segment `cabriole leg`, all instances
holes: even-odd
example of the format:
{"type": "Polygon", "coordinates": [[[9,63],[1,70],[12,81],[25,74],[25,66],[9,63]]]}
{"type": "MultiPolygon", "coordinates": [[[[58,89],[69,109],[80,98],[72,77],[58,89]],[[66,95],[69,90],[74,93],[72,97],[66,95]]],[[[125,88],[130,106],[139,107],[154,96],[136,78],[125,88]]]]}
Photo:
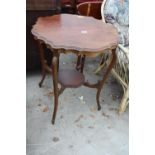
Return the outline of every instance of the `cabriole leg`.
{"type": "Polygon", "coordinates": [[[54,109],[52,119],[52,124],[56,123],[55,122],[56,115],[58,107],[58,98],[59,94],[58,85],[58,57],[56,56],[54,56],[52,62],[53,77],[53,81],[54,93],[54,109]]]}
{"type": "Polygon", "coordinates": [[[112,52],[112,59],[105,74],[103,78],[98,85],[97,90],[96,99],[98,107],[98,110],[102,109],[101,108],[99,101],[100,94],[101,90],[102,89],[104,84],[107,79],[109,74],[110,74],[111,70],[113,67],[116,61],[116,52],[115,54],[116,49],[113,49],[112,52]]]}

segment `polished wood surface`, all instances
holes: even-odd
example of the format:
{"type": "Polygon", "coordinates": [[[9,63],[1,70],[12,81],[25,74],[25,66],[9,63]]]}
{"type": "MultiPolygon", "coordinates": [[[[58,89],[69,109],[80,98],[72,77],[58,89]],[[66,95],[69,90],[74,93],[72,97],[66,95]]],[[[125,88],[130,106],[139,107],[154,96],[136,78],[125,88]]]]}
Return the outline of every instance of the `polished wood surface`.
{"type": "Polygon", "coordinates": [[[32,33],[37,39],[42,40],[48,45],[52,48],[56,49],[73,50],[78,52],[78,54],[92,55],[95,54],[95,56],[104,50],[110,48],[114,48],[116,47],[118,42],[118,38],[117,31],[115,27],[109,24],[103,23],[102,21],[95,19],[92,17],[88,17],[75,15],[67,14],[59,14],[61,15],[57,15],[45,17],[39,17],[35,25],[33,26],[32,33]]]}
{"type": "Polygon", "coordinates": [[[71,69],[73,70],[69,69],[71,70],[67,69],[64,69],[66,70],[59,70],[58,76],[58,80],[60,84],[64,87],[71,88],[75,88],[80,86],[84,84],[85,80],[85,78],[83,74],[78,71],[74,69],[75,70],[71,69]]]}

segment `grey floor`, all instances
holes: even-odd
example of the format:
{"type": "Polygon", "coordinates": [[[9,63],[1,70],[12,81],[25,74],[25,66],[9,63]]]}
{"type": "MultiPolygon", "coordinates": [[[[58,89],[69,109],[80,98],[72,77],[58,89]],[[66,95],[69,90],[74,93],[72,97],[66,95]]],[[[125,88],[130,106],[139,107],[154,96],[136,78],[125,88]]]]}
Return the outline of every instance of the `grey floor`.
{"type": "MultiPolygon", "coordinates": [[[[27,103],[26,107],[27,113],[26,117],[27,127],[27,155],[128,155],[129,149],[129,112],[128,107],[124,114],[119,116],[117,110],[121,97],[123,93],[121,87],[111,75],[102,89],[100,100],[102,109],[99,111],[97,111],[96,100],[96,90],[89,88],[83,86],[75,89],[66,89],[59,99],[59,106],[55,125],[51,125],[51,118],[53,110],[53,106],[52,79],[51,75],[48,75],[45,80],[42,88],[38,88],[38,83],[41,77],[40,72],[36,73],[27,73],[27,92],[26,97],[27,103]]],[[[97,65],[99,58],[94,59],[92,58],[87,58],[84,72],[87,79],[92,83],[98,80],[102,77],[102,74],[98,75],[94,75],[93,72],[97,65]]],[[[60,66],[62,68],[72,68],[75,66],[76,58],[74,55],[61,55],[60,66]]]]}

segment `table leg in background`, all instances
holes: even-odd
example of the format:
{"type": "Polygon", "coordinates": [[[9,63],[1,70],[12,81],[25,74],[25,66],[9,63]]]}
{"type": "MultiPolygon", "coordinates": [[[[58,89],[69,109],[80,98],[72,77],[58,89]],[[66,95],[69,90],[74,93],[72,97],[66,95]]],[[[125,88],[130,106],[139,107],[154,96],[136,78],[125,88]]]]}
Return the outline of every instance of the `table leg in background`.
{"type": "Polygon", "coordinates": [[[43,46],[43,43],[42,42],[38,40],[39,53],[40,57],[41,64],[42,68],[42,78],[40,82],[39,83],[39,87],[41,87],[46,76],[47,71],[48,72],[52,72],[53,71],[49,68],[51,67],[48,67],[47,62],[45,58],[43,46]]]}

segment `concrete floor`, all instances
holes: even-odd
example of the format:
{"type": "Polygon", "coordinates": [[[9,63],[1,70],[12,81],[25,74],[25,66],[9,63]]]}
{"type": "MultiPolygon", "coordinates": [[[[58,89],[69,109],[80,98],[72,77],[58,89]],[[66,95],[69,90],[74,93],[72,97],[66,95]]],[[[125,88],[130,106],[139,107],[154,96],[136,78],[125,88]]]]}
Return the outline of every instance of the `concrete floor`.
{"type": "MultiPolygon", "coordinates": [[[[83,86],[75,89],[66,89],[63,94],[59,98],[59,104],[57,116],[55,125],[51,125],[51,118],[53,110],[52,78],[51,75],[48,75],[45,80],[42,88],[38,88],[38,83],[41,77],[40,73],[27,73],[27,103],[26,107],[27,113],[27,155],[128,155],[129,149],[129,112],[128,107],[124,114],[120,116],[118,115],[117,110],[122,94],[122,89],[120,85],[110,76],[103,88],[101,94],[100,100],[102,109],[97,112],[96,95],[96,90],[88,88],[83,86]]],[[[94,75],[93,70],[97,67],[97,63],[99,59],[87,58],[84,72],[86,77],[90,82],[94,82],[102,77],[101,75],[94,75]]],[[[73,68],[77,58],[73,55],[61,55],[60,66],[62,68],[73,68]]]]}

